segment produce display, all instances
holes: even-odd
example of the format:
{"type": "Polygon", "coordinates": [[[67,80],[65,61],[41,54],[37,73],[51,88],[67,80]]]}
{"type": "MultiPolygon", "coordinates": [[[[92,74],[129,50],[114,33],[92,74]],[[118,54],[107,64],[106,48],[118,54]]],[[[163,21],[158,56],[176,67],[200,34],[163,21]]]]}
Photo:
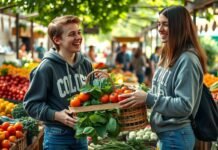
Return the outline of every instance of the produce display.
{"type": "Polygon", "coordinates": [[[1,117],[0,119],[2,123],[0,126],[0,144],[1,142],[0,148],[3,149],[3,148],[8,149],[12,146],[12,143],[15,143],[17,140],[22,138],[23,136],[24,138],[23,125],[21,122],[9,122],[4,120],[8,118],[5,118],[1,117]]]}
{"type": "Polygon", "coordinates": [[[3,116],[12,117],[12,112],[13,110],[16,106],[17,105],[11,102],[9,102],[1,98],[0,99],[0,116],[3,116]]]}
{"type": "Polygon", "coordinates": [[[3,98],[11,100],[18,101],[18,102],[23,100],[25,93],[26,93],[29,86],[29,80],[27,78],[19,76],[15,76],[8,74],[9,75],[0,76],[0,98],[3,98]]]}
{"type": "Polygon", "coordinates": [[[156,134],[155,133],[151,131],[151,127],[149,126],[147,126],[147,127],[138,131],[131,131],[128,136],[129,139],[143,140],[146,141],[157,141],[157,139],[158,139],[156,134]]]}

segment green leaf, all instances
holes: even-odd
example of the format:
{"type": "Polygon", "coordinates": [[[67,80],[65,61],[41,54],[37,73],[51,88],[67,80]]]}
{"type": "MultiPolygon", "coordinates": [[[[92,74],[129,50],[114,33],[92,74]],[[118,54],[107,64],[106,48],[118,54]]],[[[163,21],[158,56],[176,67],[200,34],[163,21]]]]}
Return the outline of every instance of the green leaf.
{"type": "Polygon", "coordinates": [[[89,116],[90,121],[94,124],[101,123],[101,124],[105,124],[107,122],[106,118],[102,116],[97,114],[92,114],[94,115],[89,116]]]}
{"type": "Polygon", "coordinates": [[[112,116],[109,120],[109,122],[107,124],[107,131],[110,132],[115,132],[117,128],[117,123],[116,118],[115,120],[112,116]]]}
{"type": "Polygon", "coordinates": [[[105,137],[107,132],[106,133],[107,129],[106,131],[106,126],[104,125],[102,126],[100,126],[95,128],[98,136],[103,137],[105,137]]]}
{"type": "Polygon", "coordinates": [[[91,105],[91,101],[90,100],[85,102],[84,101],[83,106],[90,106],[91,105]]]}
{"type": "Polygon", "coordinates": [[[97,105],[102,103],[99,101],[99,100],[93,99],[90,101],[91,105],[97,105]]]}
{"type": "Polygon", "coordinates": [[[83,132],[84,128],[80,128],[80,127],[76,125],[75,128],[76,128],[76,132],[75,137],[78,138],[84,137],[83,132]]]}
{"type": "Polygon", "coordinates": [[[77,123],[79,127],[83,127],[91,125],[90,124],[90,122],[88,116],[84,116],[86,117],[80,118],[79,119],[77,123]]]}
{"type": "Polygon", "coordinates": [[[120,131],[120,125],[119,125],[117,120],[115,118],[111,117],[107,125],[108,136],[114,138],[112,137],[117,137],[119,135],[120,131]]]}
{"type": "Polygon", "coordinates": [[[79,91],[85,93],[89,93],[93,91],[95,89],[89,84],[84,85],[82,88],[81,87],[79,91]]]}
{"type": "Polygon", "coordinates": [[[87,135],[91,135],[90,136],[94,134],[95,132],[95,128],[91,127],[86,127],[85,129],[84,127],[83,134],[87,135]]]}
{"type": "Polygon", "coordinates": [[[94,87],[93,86],[93,90],[90,92],[91,96],[97,99],[99,99],[103,93],[102,92],[100,88],[94,87]]]}

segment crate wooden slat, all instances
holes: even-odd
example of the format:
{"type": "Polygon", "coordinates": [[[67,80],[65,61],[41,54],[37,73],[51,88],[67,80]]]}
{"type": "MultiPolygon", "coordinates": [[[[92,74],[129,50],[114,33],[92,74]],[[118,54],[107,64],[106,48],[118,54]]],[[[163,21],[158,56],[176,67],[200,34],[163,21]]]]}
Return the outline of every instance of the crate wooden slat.
{"type": "Polygon", "coordinates": [[[102,110],[109,110],[119,108],[119,104],[117,103],[110,103],[106,104],[94,105],[89,106],[77,107],[69,107],[70,112],[76,113],[83,112],[95,111],[102,110]]]}

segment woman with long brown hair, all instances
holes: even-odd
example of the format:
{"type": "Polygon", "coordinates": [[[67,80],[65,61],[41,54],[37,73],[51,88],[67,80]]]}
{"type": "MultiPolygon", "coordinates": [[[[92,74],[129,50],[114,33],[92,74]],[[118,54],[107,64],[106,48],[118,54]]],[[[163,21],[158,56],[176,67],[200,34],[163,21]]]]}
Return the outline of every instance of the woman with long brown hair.
{"type": "Polygon", "coordinates": [[[163,44],[159,65],[154,75],[152,82],[152,86],[149,92],[139,91],[133,92],[135,93],[120,95],[123,97],[128,97],[124,100],[120,102],[121,108],[132,107],[145,104],[152,109],[150,121],[153,132],[156,132],[159,138],[159,148],[162,150],[176,149],[177,150],[193,150],[195,143],[195,137],[191,125],[190,115],[195,116],[199,105],[203,86],[203,75],[206,71],[206,56],[199,43],[197,37],[196,29],[189,13],[183,6],[172,6],[164,9],[159,13],[158,26],[158,31],[163,44]]]}

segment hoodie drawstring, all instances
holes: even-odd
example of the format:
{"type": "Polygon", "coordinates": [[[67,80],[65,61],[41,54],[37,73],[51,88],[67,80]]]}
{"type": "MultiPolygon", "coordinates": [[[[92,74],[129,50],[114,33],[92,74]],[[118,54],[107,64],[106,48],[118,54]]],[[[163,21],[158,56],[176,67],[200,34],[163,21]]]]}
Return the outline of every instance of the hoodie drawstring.
{"type": "Polygon", "coordinates": [[[68,64],[66,62],[65,65],[66,63],[67,75],[68,79],[69,83],[68,82],[70,90],[70,92],[69,90],[70,96],[72,96],[71,91],[73,90],[72,87],[72,82],[70,77],[69,68],[68,64]]]}

